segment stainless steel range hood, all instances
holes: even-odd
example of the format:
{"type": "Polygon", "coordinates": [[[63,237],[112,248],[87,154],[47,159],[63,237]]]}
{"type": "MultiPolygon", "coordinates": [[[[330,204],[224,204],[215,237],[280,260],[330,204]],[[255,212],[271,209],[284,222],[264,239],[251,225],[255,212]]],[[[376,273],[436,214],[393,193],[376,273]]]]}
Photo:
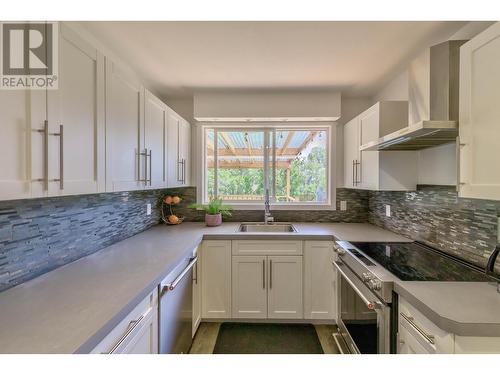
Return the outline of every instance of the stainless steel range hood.
{"type": "Polygon", "coordinates": [[[456,141],[458,133],[459,72],[459,47],[467,41],[461,40],[445,42],[429,48],[411,63],[409,69],[409,126],[380,138],[376,141],[365,144],[360,147],[360,151],[385,151],[418,150],[456,141]]]}

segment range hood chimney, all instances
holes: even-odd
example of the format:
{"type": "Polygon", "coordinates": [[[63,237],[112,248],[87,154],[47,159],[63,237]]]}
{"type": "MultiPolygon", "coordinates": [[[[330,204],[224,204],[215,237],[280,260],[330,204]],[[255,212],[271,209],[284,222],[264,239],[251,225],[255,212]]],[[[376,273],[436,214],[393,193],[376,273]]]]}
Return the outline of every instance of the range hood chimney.
{"type": "Polygon", "coordinates": [[[467,41],[464,40],[453,40],[436,45],[427,49],[409,65],[409,117],[408,122],[409,126],[371,142],[361,146],[360,151],[417,150],[455,141],[458,134],[458,126],[460,46],[467,41]]]}

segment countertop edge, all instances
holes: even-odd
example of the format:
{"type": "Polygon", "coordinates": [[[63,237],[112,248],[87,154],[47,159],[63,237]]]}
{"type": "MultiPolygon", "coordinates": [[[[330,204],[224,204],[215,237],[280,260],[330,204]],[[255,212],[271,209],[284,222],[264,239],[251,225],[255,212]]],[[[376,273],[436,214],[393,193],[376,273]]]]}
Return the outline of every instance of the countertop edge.
{"type": "Polygon", "coordinates": [[[203,235],[202,235],[194,241],[194,244],[184,251],[182,253],[175,262],[173,262],[151,282],[138,294],[132,299],[114,316],[104,324],[101,328],[74,351],[73,354],[89,354],[129,313],[156,287],[160,284],[162,280],[170,274],[185,257],[190,252],[200,245],[203,239],[203,235]]]}
{"type": "Polygon", "coordinates": [[[399,283],[395,281],[394,286],[394,291],[403,297],[425,316],[440,328],[445,331],[459,336],[474,337],[500,337],[500,324],[492,323],[471,323],[459,322],[441,315],[419,299],[412,293],[399,283]]]}

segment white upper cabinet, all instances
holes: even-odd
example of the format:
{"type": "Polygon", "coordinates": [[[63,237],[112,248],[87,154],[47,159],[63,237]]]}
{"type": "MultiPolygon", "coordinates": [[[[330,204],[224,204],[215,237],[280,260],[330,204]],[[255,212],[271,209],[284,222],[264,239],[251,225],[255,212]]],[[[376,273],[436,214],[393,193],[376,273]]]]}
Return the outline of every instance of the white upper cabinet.
{"type": "Polygon", "coordinates": [[[360,161],[359,140],[359,118],[356,117],[344,125],[344,186],[348,188],[355,188],[358,180],[356,173],[358,167],[357,163],[360,161]]]}
{"type": "Polygon", "coordinates": [[[143,114],[144,92],[142,85],[133,75],[123,70],[108,58],[106,64],[106,192],[144,189],[146,185],[147,170],[146,165],[148,157],[144,152],[142,133],[144,118],[143,114]]]}
{"type": "Polygon", "coordinates": [[[92,46],[63,24],[61,24],[59,42],[59,90],[49,90],[47,96],[49,134],[49,195],[62,195],[96,193],[104,191],[105,178],[104,89],[104,57],[92,46]]]}
{"type": "Polygon", "coordinates": [[[64,24],[59,25],[59,63],[58,90],[0,91],[2,106],[0,113],[2,125],[2,136],[0,140],[0,200],[76,194],[96,193],[104,190],[105,167],[104,162],[104,58],[95,48],[86,42],[64,24]]]}
{"type": "Polygon", "coordinates": [[[147,155],[144,159],[146,172],[146,186],[149,188],[163,188],[167,186],[166,159],[165,150],[164,146],[167,142],[166,125],[168,107],[159,99],[147,90],[145,90],[144,99],[144,143],[143,152],[147,155]]]}
{"type": "Polygon", "coordinates": [[[344,128],[344,187],[373,190],[390,190],[394,191],[415,190],[417,181],[417,153],[413,151],[359,151],[361,145],[368,143],[388,134],[405,127],[408,121],[408,106],[406,101],[386,101],[377,103],[346,124],[344,128]]]}
{"type": "Polygon", "coordinates": [[[190,151],[191,129],[189,123],[171,109],[168,110],[167,117],[167,147],[166,151],[167,155],[167,182],[169,187],[187,186],[190,182],[190,157],[189,159],[190,151]]]}
{"type": "Polygon", "coordinates": [[[47,194],[43,180],[45,175],[44,164],[45,151],[44,144],[44,134],[37,130],[43,131],[46,117],[45,106],[45,91],[0,90],[0,102],[2,106],[0,113],[1,130],[0,145],[0,200],[19,199],[24,198],[41,197],[47,194]]]}
{"type": "Polygon", "coordinates": [[[462,46],[460,50],[460,81],[459,138],[460,149],[459,188],[459,197],[500,200],[500,154],[497,149],[500,137],[500,23],[497,22],[462,46]]]}

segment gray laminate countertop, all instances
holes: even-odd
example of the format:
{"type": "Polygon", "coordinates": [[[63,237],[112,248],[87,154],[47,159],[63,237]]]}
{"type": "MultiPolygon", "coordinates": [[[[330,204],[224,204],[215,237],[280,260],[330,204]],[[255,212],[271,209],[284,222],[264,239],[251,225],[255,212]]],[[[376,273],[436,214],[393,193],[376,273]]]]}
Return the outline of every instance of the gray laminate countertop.
{"type": "MultiPolygon", "coordinates": [[[[0,293],[0,353],[88,353],[166,276],[204,239],[273,239],[292,238],[300,240],[330,240],[391,242],[410,241],[406,238],[369,224],[333,223],[294,223],[298,233],[236,233],[240,223],[224,223],[221,227],[208,228],[201,223],[184,223],[178,226],[159,225],[11,289],[0,293]]],[[[493,285],[484,283],[414,282],[395,281],[395,290],[443,330],[460,335],[487,336],[500,336],[500,296],[493,285]]]]}
{"type": "Polygon", "coordinates": [[[207,228],[203,223],[185,223],[177,226],[159,225],[25,283],[0,293],[0,353],[88,353],[169,273],[204,239],[240,239],[249,238],[270,239],[285,238],[331,240],[335,238],[350,241],[409,241],[403,237],[369,224],[321,224],[317,223],[295,224],[298,233],[277,234],[247,233],[235,234],[240,223],[226,223],[219,227],[207,228]]]}
{"type": "Polygon", "coordinates": [[[394,291],[404,298],[440,328],[447,332],[462,336],[491,337],[500,337],[500,297],[495,284],[484,282],[459,282],[395,281],[394,291]]]}

